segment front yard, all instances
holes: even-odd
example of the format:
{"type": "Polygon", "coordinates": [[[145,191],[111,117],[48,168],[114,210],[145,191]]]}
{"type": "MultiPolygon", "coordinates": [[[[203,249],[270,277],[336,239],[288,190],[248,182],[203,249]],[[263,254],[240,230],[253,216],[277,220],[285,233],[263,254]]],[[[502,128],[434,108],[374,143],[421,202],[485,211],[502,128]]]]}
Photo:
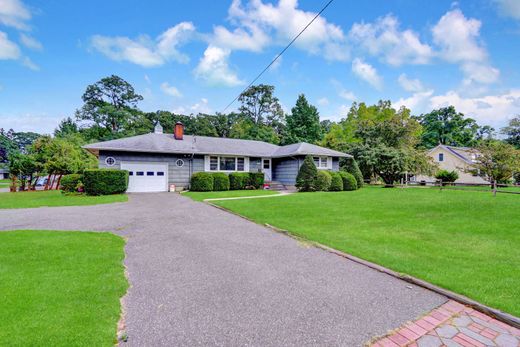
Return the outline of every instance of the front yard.
{"type": "Polygon", "coordinates": [[[8,188],[10,184],[10,180],[8,179],[0,179],[0,188],[8,188]]]}
{"type": "Polygon", "coordinates": [[[48,191],[35,191],[27,192],[5,193],[0,193],[0,209],[27,208],[42,207],[46,206],[50,207],[59,206],[73,206],[88,205],[105,204],[117,202],[125,202],[128,200],[128,196],[124,194],[97,196],[75,195],[67,195],[63,194],[59,191],[53,190],[48,191]]]}
{"type": "Polygon", "coordinates": [[[315,241],[379,264],[400,272],[412,275],[520,317],[520,217],[520,196],[512,194],[500,194],[496,196],[479,192],[413,188],[403,189],[390,189],[369,187],[353,192],[301,193],[269,199],[253,199],[218,201],[213,202],[261,223],[268,223],[309,240],[315,241]]]}
{"type": "Polygon", "coordinates": [[[80,345],[101,346],[113,346],[116,341],[117,322],[120,316],[120,299],[125,293],[128,285],[124,273],[123,259],[125,242],[121,237],[107,233],[65,232],[61,231],[13,231],[0,233],[0,346],[76,346],[80,345]]]}
{"type": "Polygon", "coordinates": [[[200,192],[192,192],[190,191],[182,194],[185,196],[187,196],[197,201],[202,201],[206,199],[228,198],[256,196],[275,195],[280,193],[276,191],[266,190],[231,190],[229,191],[222,191],[200,192]]]}

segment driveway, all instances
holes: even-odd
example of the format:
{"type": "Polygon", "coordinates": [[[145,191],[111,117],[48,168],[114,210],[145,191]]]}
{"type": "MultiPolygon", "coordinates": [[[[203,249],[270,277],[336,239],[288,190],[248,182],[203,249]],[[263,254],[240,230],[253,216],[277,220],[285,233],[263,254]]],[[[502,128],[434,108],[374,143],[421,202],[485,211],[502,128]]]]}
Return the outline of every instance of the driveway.
{"type": "Polygon", "coordinates": [[[383,334],[407,321],[415,318],[446,302],[446,298],[319,249],[305,245],[291,238],[200,202],[195,202],[176,193],[132,194],[128,203],[79,207],[62,207],[19,210],[0,210],[0,230],[23,229],[46,229],[112,231],[127,238],[126,261],[131,287],[124,301],[128,346],[194,346],[198,345],[229,346],[261,345],[266,346],[360,346],[374,336],[383,334]]]}

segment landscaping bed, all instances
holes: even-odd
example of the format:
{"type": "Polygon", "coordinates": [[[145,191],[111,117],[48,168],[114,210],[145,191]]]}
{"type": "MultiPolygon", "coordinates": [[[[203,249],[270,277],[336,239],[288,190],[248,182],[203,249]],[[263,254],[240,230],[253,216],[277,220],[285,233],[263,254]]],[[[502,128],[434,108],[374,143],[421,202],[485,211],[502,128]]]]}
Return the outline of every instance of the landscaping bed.
{"type": "Polygon", "coordinates": [[[214,203],[243,215],[260,223],[267,223],[309,240],[315,241],[384,266],[396,271],[409,274],[520,317],[520,277],[517,272],[520,261],[520,220],[517,216],[520,206],[519,196],[512,194],[503,194],[496,196],[479,192],[431,189],[390,189],[369,187],[353,192],[336,192],[300,193],[272,199],[254,199],[219,201],[214,203]]]}
{"type": "Polygon", "coordinates": [[[127,195],[123,194],[96,196],[89,196],[78,194],[72,194],[68,195],[56,190],[51,190],[47,191],[38,191],[7,193],[2,193],[0,197],[0,209],[26,208],[63,206],[75,206],[88,205],[105,204],[117,202],[126,202],[128,199],[127,195]]]}
{"type": "Polygon", "coordinates": [[[113,346],[116,342],[117,323],[121,314],[120,299],[125,293],[128,286],[124,273],[124,241],[121,237],[108,233],[67,232],[61,231],[12,231],[0,233],[0,298],[2,308],[0,312],[0,346],[113,346]]]}

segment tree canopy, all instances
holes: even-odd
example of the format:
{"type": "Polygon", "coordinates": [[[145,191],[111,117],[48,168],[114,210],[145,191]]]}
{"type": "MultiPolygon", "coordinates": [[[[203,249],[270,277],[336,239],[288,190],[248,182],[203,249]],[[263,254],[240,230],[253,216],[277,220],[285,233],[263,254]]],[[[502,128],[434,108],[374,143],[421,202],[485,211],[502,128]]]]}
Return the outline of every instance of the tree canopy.
{"type": "Polygon", "coordinates": [[[519,149],[520,149],[520,116],[516,116],[516,117],[511,119],[508,124],[509,125],[501,129],[501,133],[506,136],[506,137],[505,141],[519,149]]]}
{"type": "Polygon", "coordinates": [[[300,94],[296,102],[296,104],[292,109],[290,114],[286,116],[286,120],[285,135],[283,140],[283,144],[289,144],[302,142],[315,143],[319,142],[322,137],[322,129],[317,108],[308,102],[304,94],[300,94]]]}

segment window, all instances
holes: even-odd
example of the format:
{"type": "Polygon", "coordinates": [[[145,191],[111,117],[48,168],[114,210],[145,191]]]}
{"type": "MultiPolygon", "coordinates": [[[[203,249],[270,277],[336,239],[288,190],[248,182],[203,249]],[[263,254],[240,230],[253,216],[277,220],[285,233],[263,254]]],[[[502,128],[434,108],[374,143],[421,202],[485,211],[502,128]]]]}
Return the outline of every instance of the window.
{"type": "Polygon", "coordinates": [[[148,171],[147,174],[147,176],[154,176],[154,172],[152,171],[148,171]]]}
{"type": "Polygon", "coordinates": [[[234,157],[220,157],[220,170],[223,171],[235,171],[236,165],[236,158],[234,157]]]}
{"type": "Polygon", "coordinates": [[[270,160],[268,159],[264,159],[263,162],[263,169],[269,169],[270,167],[270,160]]]}
{"type": "Polygon", "coordinates": [[[129,176],[133,176],[134,172],[133,171],[129,171],[129,176]]]}
{"type": "Polygon", "coordinates": [[[313,157],[314,162],[317,168],[325,169],[328,168],[328,158],[326,157],[313,157]]]}
{"type": "MultiPolygon", "coordinates": [[[[244,171],[248,170],[247,166],[247,162],[245,157],[240,157],[218,156],[209,156],[209,168],[207,165],[206,170],[213,171],[244,171]]],[[[208,160],[208,157],[205,159],[208,160]]]]}
{"type": "Polygon", "coordinates": [[[144,172],[140,171],[137,171],[136,174],[138,176],[144,176],[144,172]]]}
{"type": "Polygon", "coordinates": [[[178,159],[176,162],[176,166],[179,167],[183,167],[184,165],[184,161],[182,159],[178,159]]]}
{"type": "Polygon", "coordinates": [[[444,160],[444,155],[443,153],[439,153],[438,156],[438,160],[439,162],[443,162],[444,160]]]}
{"type": "Polygon", "coordinates": [[[108,166],[112,166],[115,165],[116,161],[113,157],[107,157],[105,160],[105,164],[108,166]]]}
{"type": "Polygon", "coordinates": [[[210,170],[213,171],[218,171],[218,157],[216,157],[212,156],[211,158],[210,156],[210,170]]]}
{"type": "Polygon", "coordinates": [[[164,172],[159,172],[161,171],[157,172],[157,176],[164,176],[164,172]]]}
{"type": "Polygon", "coordinates": [[[237,171],[244,171],[245,165],[245,159],[243,158],[237,158],[237,171]]]}

